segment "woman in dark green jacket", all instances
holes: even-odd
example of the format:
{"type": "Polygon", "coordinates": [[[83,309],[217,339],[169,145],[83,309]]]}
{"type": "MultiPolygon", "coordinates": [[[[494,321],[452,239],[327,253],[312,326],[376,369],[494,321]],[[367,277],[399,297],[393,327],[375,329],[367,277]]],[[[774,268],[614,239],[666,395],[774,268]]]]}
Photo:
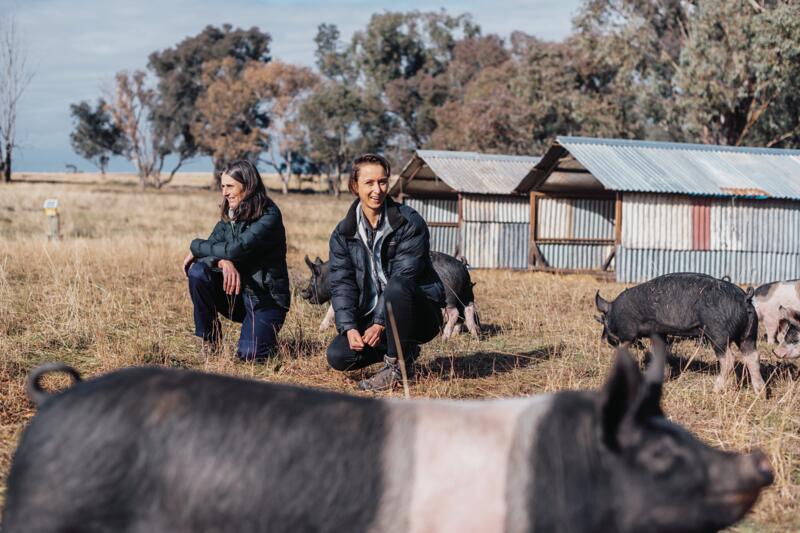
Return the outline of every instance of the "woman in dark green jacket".
{"type": "Polygon", "coordinates": [[[241,360],[262,360],[274,354],[277,335],[282,326],[290,304],[289,280],[286,259],[286,238],[280,210],[268,196],[260,175],[253,164],[245,160],[238,160],[226,165],[221,174],[222,196],[221,217],[208,239],[196,239],[192,241],[189,254],[184,261],[184,270],[189,280],[189,289],[194,307],[195,334],[204,340],[204,350],[216,352],[220,341],[219,314],[242,324],[237,353],[241,360]]]}

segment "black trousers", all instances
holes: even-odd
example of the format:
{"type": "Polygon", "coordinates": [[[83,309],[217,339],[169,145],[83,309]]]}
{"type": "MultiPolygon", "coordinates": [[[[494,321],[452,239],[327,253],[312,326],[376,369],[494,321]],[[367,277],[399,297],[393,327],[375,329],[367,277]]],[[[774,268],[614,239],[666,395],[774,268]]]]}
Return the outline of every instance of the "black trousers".
{"type": "MultiPolygon", "coordinates": [[[[415,355],[417,346],[428,342],[438,335],[442,326],[442,312],[435,302],[429,300],[413,280],[406,278],[391,278],[384,290],[384,303],[391,303],[405,360],[410,363],[415,355]]],[[[329,365],[336,370],[352,370],[362,368],[383,360],[383,356],[397,357],[398,351],[392,334],[387,311],[385,330],[378,345],[374,348],[366,345],[362,351],[358,352],[351,349],[345,332],[335,337],[327,349],[327,357],[329,365]]],[[[361,334],[372,324],[372,314],[359,320],[358,329],[361,334]]]]}

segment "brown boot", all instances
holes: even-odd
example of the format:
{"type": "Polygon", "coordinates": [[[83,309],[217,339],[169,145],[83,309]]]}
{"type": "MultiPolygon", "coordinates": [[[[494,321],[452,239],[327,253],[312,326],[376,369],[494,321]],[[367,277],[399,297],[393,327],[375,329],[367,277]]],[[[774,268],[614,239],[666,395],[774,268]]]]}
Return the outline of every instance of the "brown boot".
{"type": "MultiPolygon", "coordinates": [[[[397,358],[386,356],[384,358],[385,366],[372,376],[359,382],[358,387],[360,390],[378,392],[392,389],[394,386],[402,384],[402,375],[397,358]]],[[[410,381],[413,376],[413,365],[407,365],[407,377],[410,381]]]]}

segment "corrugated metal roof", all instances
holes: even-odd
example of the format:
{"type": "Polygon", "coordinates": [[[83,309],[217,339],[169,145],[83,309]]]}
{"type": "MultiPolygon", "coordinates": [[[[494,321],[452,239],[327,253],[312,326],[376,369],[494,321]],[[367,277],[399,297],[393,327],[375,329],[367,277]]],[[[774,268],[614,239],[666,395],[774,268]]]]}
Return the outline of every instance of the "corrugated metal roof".
{"type": "Polygon", "coordinates": [[[420,159],[429,166],[435,175],[451,188],[458,192],[482,194],[511,194],[540,159],[535,157],[487,154],[472,152],[417,150],[414,157],[408,162],[400,173],[401,177],[408,178],[415,167],[415,160],[420,159]]]}
{"type": "Polygon", "coordinates": [[[781,199],[800,199],[800,150],[789,150],[627,140],[568,137],[557,137],[557,144],[565,149],[609,190],[620,191],[725,196],[771,197],[781,199]]]}

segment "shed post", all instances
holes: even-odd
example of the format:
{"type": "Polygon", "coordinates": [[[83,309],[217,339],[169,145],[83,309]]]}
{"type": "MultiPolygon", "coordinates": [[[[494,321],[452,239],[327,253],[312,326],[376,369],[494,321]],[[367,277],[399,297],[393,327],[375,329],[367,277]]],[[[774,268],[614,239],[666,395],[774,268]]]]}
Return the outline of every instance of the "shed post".
{"type": "Polygon", "coordinates": [[[620,246],[621,242],[622,232],[622,193],[617,191],[615,199],[615,247],[620,246]]]}
{"type": "Polygon", "coordinates": [[[536,244],[538,228],[537,211],[537,203],[538,193],[531,191],[529,195],[530,201],[530,238],[528,264],[530,269],[535,268],[536,264],[540,258],[537,245],[536,244]]]}

